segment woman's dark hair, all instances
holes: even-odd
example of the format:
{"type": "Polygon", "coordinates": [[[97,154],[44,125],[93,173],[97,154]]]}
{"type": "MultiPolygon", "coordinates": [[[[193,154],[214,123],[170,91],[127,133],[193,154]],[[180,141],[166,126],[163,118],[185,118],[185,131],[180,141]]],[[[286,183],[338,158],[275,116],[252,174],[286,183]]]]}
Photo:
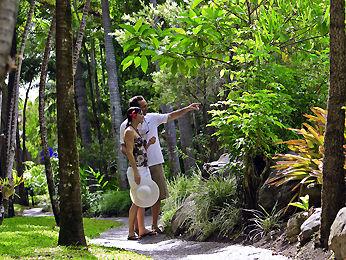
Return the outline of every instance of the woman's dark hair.
{"type": "Polygon", "coordinates": [[[138,114],[138,113],[142,113],[142,110],[138,107],[130,107],[127,111],[126,116],[127,114],[127,125],[125,126],[129,126],[132,121],[132,117],[133,113],[138,114]]]}
{"type": "Polygon", "coordinates": [[[133,97],[129,100],[129,107],[140,107],[140,106],[139,102],[145,99],[144,98],[143,96],[135,96],[133,97]]]}

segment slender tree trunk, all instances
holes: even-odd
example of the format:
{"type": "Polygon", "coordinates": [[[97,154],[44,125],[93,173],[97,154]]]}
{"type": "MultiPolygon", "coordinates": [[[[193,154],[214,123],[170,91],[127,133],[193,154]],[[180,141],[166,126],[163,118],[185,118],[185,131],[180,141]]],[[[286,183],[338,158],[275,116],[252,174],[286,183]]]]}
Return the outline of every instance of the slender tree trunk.
{"type": "Polygon", "coordinates": [[[95,54],[95,44],[93,38],[91,41],[91,52],[90,56],[91,60],[91,68],[90,66],[91,72],[91,78],[92,86],[95,91],[96,97],[96,105],[94,115],[95,113],[95,120],[97,129],[98,139],[102,151],[103,141],[103,140],[101,132],[101,126],[100,122],[101,114],[101,107],[100,109],[101,100],[98,82],[95,54]]]}
{"type": "Polygon", "coordinates": [[[326,130],[324,140],[323,177],[322,194],[322,208],[320,234],[321,234],[321,243],[324,248],[328,248],[328,242],[331,226],[338,212],[345,205],[345,173],[344,164],[345,158],[343,151],[345,124],[345,110],[341,108],[346,105],[346,65],[345,61],[346,57],[345,52],[346,37],[345,32],[345,0],[332,0],[330,10],[330,82],[327,109],[328,113],[327,115],[326,130]]]}
{"type": "Polygon", "coordinates": [[[74,49],[73,58],[73,75],[75,75],[76,70],[78,61],[79,59],[80,51],[81,49],[84,36],[84,33],[87,22],[87,18],[90,8],[90,0],[86,0],[83,10],[82,20],[80,21],[80,25],[74,49]]]}
{"type": "MultiPolygon", "coordinates": [[[[164,125],[165,129],[166,140],[168,149],[168,154],[170,169],[173,176],[177,176],[181,171],[180,166],[179,157],[177,149],[177,142],[176,133],[175,122],[173,121],[169,121],[171,122],[168,122],[164,125]]],[[[163,113],[169,113],[173,111],[173,107],[170,105],[161,105],[161,109],[163,113]]]]}
{"type": "Polygon", "coordinates": [[[7,75],[9,59],[10,52],[12,44],[13,37],[13,33],[15,28],[16,20],[18,6],[19,0],[0,0],[0,33],[1,37],[0,46],[0,82],[2,82],[7,75]]]}
{"type": "MultiPolygon", "coordinates": [[[[16,163],[17,173],[18,177],[24,176],[23,175],[24,169],[23,160],[24,156],[23,155],[24,151],[21,149],[20,142],[19,130],[17,127],[16,140],[17,138],[16,143],[17,144],[16,151],[16,163]]],[[[27,193],[24,186],[24,182],[23,182],[16,188],[18,196],[19,197],[15,197],[15,201],[21,205],[28,206],[29,206],[29,202],[28,198],[27,193]]]]}
{"type": "Polygon", "coordinates": [[[35,6],[35,0],[30,0],[30,8],[27,17],[27,19],[23,35],[19,53],[17,57],[16,68],[15,80],[13,92],[11,96],[10,106],[9,106],[7,127],[6,144],[6,152],[5,173],[6,177],[10,180],[11,185],[13,185],[13,181],[12,170],[14,159],[16,144],[15,146],[16,140],[16,135],[18,112],[19,86],[21,72],[21,68],[25,47],[28,34],[30,30],[32,17],[33,17],[35,6]]]}
{"type": "Polygon", "coordinates": [[[23,134],[22,132],[23,148],[22,160],[24,163],[27,159],[26,156],[27,152],[26,145],[26,116],[27,104],[29,96],[29,93],[31,89],[32,85],[32,81],[30,81],[29,86],[26,92],[24,103],[23,112],[23,134]]]}
{"type": "Polygon", "coordinates": [[[103,60],[104,62],[103,51],[104,45],[100,43],[99,45],[100,51],[101,62],[100,60],[101,67],[102,77],[102,82],[103,86],[106,86],[106,82],[105,71],[103,60]]]}
{"type": "Polygon", "coordinates": [[[109,12],[109,5],[108,0],[101,0],[102,8],[102,18],[104,30],[105,43],[106,57],[106,66],[108,74],[108,83],[110,94],[110,107],[112,122],[112,128],[115,139],[115,149],[117,156],[117,165],[118,173],[120,176],[120,183],[122,188],[127,187],[126,173],[127,163],[125,156],[121,152],[120,147],[119,132],[122,121],[121,102],[118,82],[117,69],[114,48],[111,36],[108,34],[111,33],[111,22],[109,12]]]}
{"type": "Polygon", "coordinates": [[[60,212],[58,199],[57,194],[55,187],[53,170],[51,165],[48,144],[46,121],[45,114],[45,87],[47,75],[47,71],[50,51],[51,51],[51,46],[52,38],[55,32],[55,26],[56,20],[54,15],[47,38],[44,53],[43,60],[41,66],[41,72],[39,86],[39,115],[40,133],[41,141],[43,152],[43,159],[44,163],[49,195],[56,224],[59,226],[60,218],[60,212]]]}
{"type": "Polygon", "coordinates": [[[76,98],[78,110],[79,121],[81,134],[81,138],[83,147],[88,148],[89,148],[92,142],[90,122],[88,116],[88,106],[87,101],[86,86],[85,81],[83,77],[83,65],[80,60],[77,65],[77,68],[75,76],[75,82],[76,98]]]}
{"type": "Polygon", "coordinates": [[[79,169],[79,163],[76,139],[77,139],[76,128],[76,117],[75,110],[72,59],[72,27],[71,4],[70,0],[56,0],[56,55],[57,95],[57,108],[58,130],[59,175],[60,179],[59,185],[60,207],[60,227],[58,244],[67,246],[76,245],[86,246],[86,242],[84,233],[82,215],[81,192],[79,169]]]}
{"type": "Polygon", "coordinates": [[[195,166],[195,161],[192,150],[193,149],[193,145],[192,141],[193,137],[193,131],[192,131],[190,115],[189,113],[188,113],[178,119],[178,125],[180,133],[180,135],[181,147],[184,154],[183,158],[184,166],[185,173],[189,173],[188,172],[191,168],[195,166]]]}

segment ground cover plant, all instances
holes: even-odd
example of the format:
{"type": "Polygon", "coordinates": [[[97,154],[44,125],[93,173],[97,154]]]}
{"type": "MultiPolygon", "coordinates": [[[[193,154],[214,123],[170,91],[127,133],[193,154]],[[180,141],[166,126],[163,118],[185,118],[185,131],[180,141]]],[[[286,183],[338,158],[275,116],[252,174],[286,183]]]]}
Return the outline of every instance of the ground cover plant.
{"type": "MultiPolygon", "coordinates": [[[[73,258],[82,259],[145,259],[145,257],[132,253],[114,248],[106,248],[92,245],[82,248],[57,246],[59,228],[55,224],[53,217],[15,217],[6,219],[0,229],[1,234],[0,247],[0,258],[3,259],[34,259],[69,259],[73,258]]],[[[110,220],[100,220],[84,218],[84,228],[87,239],[93,238],[108,229],[120,226],[120,223],[110,220]]]]}

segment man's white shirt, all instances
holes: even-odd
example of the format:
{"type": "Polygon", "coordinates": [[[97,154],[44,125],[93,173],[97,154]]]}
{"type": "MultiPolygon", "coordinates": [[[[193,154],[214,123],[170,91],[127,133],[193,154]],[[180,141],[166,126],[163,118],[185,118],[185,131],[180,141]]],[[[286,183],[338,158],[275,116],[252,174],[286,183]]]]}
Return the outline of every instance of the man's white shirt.
{"type": "MultiPolygon", "coordinates": [[[[167,123],[169,114],[149,113],[144,116],[144,122],[138,126],[138,130],[142,137],[148,141],[151,137],[155,137],[156,141],[154,144],[150,145],[147,151],[148,159],[148,166],[154,166],[152,165],[163,164],[164,160],[159,140],[158,133],[158,126],[164,123],[167,123]]],[[[124,145],[124,134],[126,127],[127,119],[120,125],[120,143],[124,145]]]]}

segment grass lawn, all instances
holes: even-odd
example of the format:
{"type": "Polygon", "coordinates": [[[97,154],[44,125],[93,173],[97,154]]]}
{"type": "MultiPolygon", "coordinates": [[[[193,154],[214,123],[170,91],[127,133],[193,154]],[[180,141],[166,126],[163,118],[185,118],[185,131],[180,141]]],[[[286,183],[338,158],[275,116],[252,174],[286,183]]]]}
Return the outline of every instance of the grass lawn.
{"type": "MultiPolygon", "coordinates": [[[[82,248],[57,246],[59,228],[55,226],[54,217],[15,217],[13,218],[4,219],[3,225],[0,226],[0,259],[11,259],[15,258],[26,259],[147,259],[147,257],[123,250],[92,245],[82,248]]],[[[94,238],[107,229],[120,226],[120,223],[110,220],[99,220],[84,218],[84,228],[87,239],[94,238]]]]}

